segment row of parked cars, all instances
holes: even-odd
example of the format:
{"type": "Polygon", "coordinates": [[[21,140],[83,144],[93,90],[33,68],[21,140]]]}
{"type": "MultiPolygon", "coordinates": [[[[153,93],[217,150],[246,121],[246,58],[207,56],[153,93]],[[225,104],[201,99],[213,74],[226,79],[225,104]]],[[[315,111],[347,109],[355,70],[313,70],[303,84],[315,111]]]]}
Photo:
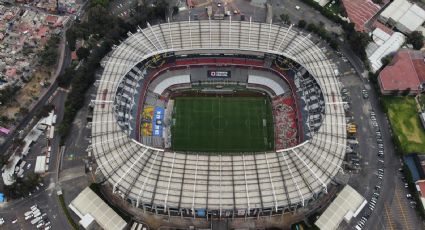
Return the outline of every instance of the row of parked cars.
{"type": "Polygon", "coordinates": [[[25,212],[24,217],[25,220],[30,220],[30,223],[36,227],[37,229],[45,227],[44,228],[44,230],[48,230],[51,228],[51,224],[46,215],[48,215],[46,213],[42,213],[42,211],[36,206],[38,205],[33,205],[30,209],[29,211],[25,212]]]}
{"type": "Polygon", "coordinates": [[[384,158],[383,160],[384,154],[384,146],[382,138],[382,134],[379,128],[379,126],[377,122],[376,115],[374,111],[370,111],[370,117],[372,124],[372,125],[375,129],[375,134],[378,151],[377,156],[378,154],[377,162],[378,160],[378,165],[380,166],[377,170],[376,174],[378,179],[379,179],[377,184],[375,186],[374,191],[371,198],[368,203],[368,210],[366,210],[361,218],[358,222],[356,226],[355,225],[356,230],[362,230],[365,225],[369,217],[371,212],[375,209],[375,207],[377,204],[380,194],[382,182],[384,175],[384,158]]]}

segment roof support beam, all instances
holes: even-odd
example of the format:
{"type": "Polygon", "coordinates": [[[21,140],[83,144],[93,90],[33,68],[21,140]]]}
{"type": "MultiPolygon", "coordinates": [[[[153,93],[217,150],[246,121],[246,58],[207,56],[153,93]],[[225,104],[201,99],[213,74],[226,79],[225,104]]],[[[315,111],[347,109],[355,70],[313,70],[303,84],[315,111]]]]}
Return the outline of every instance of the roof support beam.
{"type": "Polygon", "coordinates": [[[251,41],[251,31],[252,21],[252,17],[250,17],[249,24],[248,40],[248,45],[250,45],[251,41]]]}
{"type": "Polygon", "coordinates": [[[267,46],[267,50],[269,50],[269,47],[271,35],[272,22],[272,18],[270,21],[269,28],[268,37],[267,46]]]}
{"type": "Polygon", "coordinates": [[[173,51],[174,47],[173,42],[173,38],[171,30],[171,24],[169,18],[168,19],[168,25],[169,35],[171,44],[171,48],[173,51]]]}
{"type": "Polygon", "coordinates": [[[161,50],[155,45],[155,44],[146,34],[142,28],[140,31],[150,43],[154,46],[157,51],[161,50]]]}
{"type": "Polygon", "coordinates": [[[155,164],[156,160],[158,156],[159,151],[156,151],[156,154],[152,163],[151,162],[151,166],[148,173],[145,177],[145,179],[139,192],[137,198],[136,203],[136,207],[139,207],[140,199],[140,197],[145,188],[147,180],[148,180],[152,172],[153,167],[155,164]]]}
{"type": "Polygon", "coordinates": [[[173,158],[173,159],[170,172],[169,177],[167,188],[167,189],[164,201],[164,209],[165,211],[167,207],[167,203],[169,192],[170,187],[171,183],[171,180],[174,167],[175,160],[176,154],[174,151],[173,158]]]}
{"type": "Polygon", "coordinates": [[[230,14],[229,19],[229,41],[228,46],[231,47],[231,37],[232,23],[232,18],[230,14]]]}
{"type": "Polygon", "coordinates": [[[150,24],[151,23],[147,23],[148,26],[151,32],[154,36],[156,40],[161,47],[162,50],[164,50],[164,48],[162,44],[159,40],[156,34],[153,30],[150,24]]]}
{"type": "Polygon", "coordinates": [[[250,200],[248,187],[247,178],[246,170],[245,155],[242,155],[243,161],[244,177],[245,181],[246,197],[247,199],[248,213],[250,212],[250,200]]]}
{"type": "Polygon", "coordinates": [[[195,208],[194,210],[195,202],[196,187],[197,179],[198,167],[199,155],[197,155],[196,163],[195,168],[194,183],[193,188],[192,205],[192,211],[194,218],[196,217],[195,208]]]}
{"type": "Polygon", "coordinates": [[[268,160],[267,153],[263,153],[265,154],[266,164],[267,162],[267,167],[269,175],[270,182],[272,189],[274,200],[275,206],[275,210],[277,213],[278,209],[278,203],[277,201],[275,189],[273,181],[271,174],[269,161],[268,160]]]}
{"type": "Polygon", "coordinates": [[[126,170],[124,174],[122,174],[118,181],[114,184],[113,189],[113,193],[117,192],[116,191],[117,186],[122,180],[132,169],[139,161],[144,155],[148,150],[149,149],[145,149],[142,154],[140,154],[136,161],[134,161],[130,167],[126,170]]]}
{"type": "Polygon", "coordinates": [[[304,165],[310,172],[322,185],[324,188],[326,194],[327,192],[327,188],[326,184],[322,181],[320,177],[317,176],[317,175],[305,161],[298,155],[297,151],[293,150],[293,151],[297,157],[304,165]]]}
{"type": "Polygon", "coordinates": [[[304,196],[303,195],[300,190],[299,186],[296,180],[295,179],[291,169],[291,167],[289,167],[287,159],[286,159],[284,154],[283,153],[282,151],[281,153],[282,157],[284,160],[288,170],[289,170],[293,183],[295,184],[300,197],[302,202],[302,206],[306,205],[305,204],[304,196]]]}
{"type": "Polygon", "coordinates": [[[277,49],[277,51],[280,51],[281,46],[286,39],[287,36],[292,28],[293,24],[291,24],[288,29],[281,41],[277,49]]]}
{"type": "Polygon", "coordinates": [[[190,14],[189,17],[188,24],[189,30],[190,46],[192,49],[193,45],[192,34],[191,25],[190,14]]]}

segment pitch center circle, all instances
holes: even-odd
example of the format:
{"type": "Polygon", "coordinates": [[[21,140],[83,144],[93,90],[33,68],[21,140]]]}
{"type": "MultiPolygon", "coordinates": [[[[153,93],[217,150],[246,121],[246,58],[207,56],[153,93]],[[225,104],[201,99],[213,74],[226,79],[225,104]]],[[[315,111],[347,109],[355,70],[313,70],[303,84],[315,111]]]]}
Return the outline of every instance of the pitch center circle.
{"type": "Polygon", "coordinates": [[[211,125],[214,130],[223,131],[226,127],[227,125],[227,121],[223,118],[225,117],[219,116],[215,117],[211,120],[211,125]]]}

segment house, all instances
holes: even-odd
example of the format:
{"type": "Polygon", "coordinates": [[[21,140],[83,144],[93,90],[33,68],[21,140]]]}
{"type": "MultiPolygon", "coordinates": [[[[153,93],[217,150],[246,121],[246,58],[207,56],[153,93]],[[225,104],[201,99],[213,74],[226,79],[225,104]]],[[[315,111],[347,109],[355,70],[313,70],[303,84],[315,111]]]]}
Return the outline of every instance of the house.
{"type": "Polygon", "coordinates": [[[418,30],[425,21],[425,10],[415,4],[413,4],[406,0],[395,0],[385,8],[379,16],[379,20],[392,26],[394,26],[400,31],[404,33],[410,33],[416,30],[418,30]]]}
{"type": "Polygon", "coordinates": [[[385,95],[394,94],[398,94],[404,92],[411,94],[417,94],[424,90],[425,84],[425,66],[424,55],[421,51],[405,50],[401,50],[396,54],[391,63],[382,70],[379,75],[378,80],[381,92],[385,95]]]}
{"type": "Polygon", "coordinates": [[[58,21],[58,17],[54,15],[48,15],[45,17],[45,21],[48,25],[52,26],[56,24],[55,23],[58,21]]]}
{"type": "Polygon", "coordinates": [[[366,50],[367,57],[372,71],[377,72],[383,65],[381,60],[388,55],[398,51],[405,41],[406,37],[402,33],[396,32],[390,34],[379,28],[377,28],[371,33],[373,42],[370,42],[367,47],[366,50]]]}

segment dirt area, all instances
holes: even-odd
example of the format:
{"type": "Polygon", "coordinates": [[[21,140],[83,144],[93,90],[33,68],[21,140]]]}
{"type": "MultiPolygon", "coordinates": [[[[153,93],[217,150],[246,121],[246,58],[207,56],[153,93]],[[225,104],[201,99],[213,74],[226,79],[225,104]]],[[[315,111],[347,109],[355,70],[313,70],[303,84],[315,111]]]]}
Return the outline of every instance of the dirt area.
{"type": "Polygon", "coordinates": [[[32,103],[35,101],[37,101],[43,89],[46,88],[39,84],[50,78],[50,74],[45,70],[36,70],[31,80],[24,85],[16,94],[14,101],[10,104],[4,107],[0,107],[0,116],[6,116],[11,119],[15,119],[21,108],[30,108],[32,103]]]}

